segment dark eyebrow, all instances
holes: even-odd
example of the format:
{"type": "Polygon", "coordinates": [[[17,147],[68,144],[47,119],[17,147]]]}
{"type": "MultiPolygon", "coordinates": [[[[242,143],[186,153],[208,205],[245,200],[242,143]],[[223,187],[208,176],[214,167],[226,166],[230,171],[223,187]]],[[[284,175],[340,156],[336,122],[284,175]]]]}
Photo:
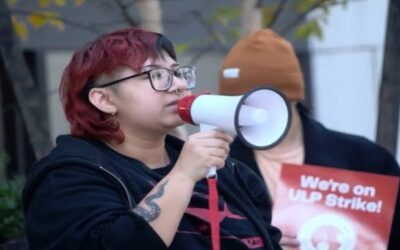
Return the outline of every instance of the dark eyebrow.
{"type": "MultiPolygon", "coordinates": [[[[143,66],[143,71],[147,71],[155,68],[164,68],[163,66],[155,64],[151,64],[143,66]]],[[[169,68],[172,69],[176,68],[180,66],[178,63],[174,63],[170,65],[169,68]]]]}
{"type": "Polygon", "coordinates": [[[175,63],[171,65],[170,68],[178,68],[180,65],[177,63],[175,63]]]}
{"type": "Polygon", "coordinates": [[[145,65],[144,67],[143,65],[142,72],[144,72],[155,68],[159,68],[161,66],[159,65],[145,65]]]}

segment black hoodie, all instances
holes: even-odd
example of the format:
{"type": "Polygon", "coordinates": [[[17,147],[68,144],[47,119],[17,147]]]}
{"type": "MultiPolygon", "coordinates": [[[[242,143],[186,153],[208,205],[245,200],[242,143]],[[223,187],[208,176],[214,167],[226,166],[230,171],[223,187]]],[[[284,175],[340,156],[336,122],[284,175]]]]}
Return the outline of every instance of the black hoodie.
{"type": "MultiPolygon", "coordinates": [[[[175,137],[167,136],[166,146],[171,158],[171,165],[155,170],[151,170],[138,160],[121,155],[104,144],[93,140],[84,140],[69,136],[60,136],[57,140],[57,145],[50,154],[35,164],[23,192],[23,199],[28,242],[32,250],[62,249],[97,249],[163,249],[167,248],[156,232],[140,217],[131,211],[147,194],[172,168],[184,143],[175,137]]],[[[281,236],[278,230],[270,226],[270,218],[271,207],[265,186],[260,178],[248,168],[229,158],[225,167],[218,172],[219,208],[222,219],[220,223],[221,249],[280,249],[278,242],[281,236]]],[[[208,218],[200,215],[207,214],[208,191],[206,183],[203,179],[196,184],[189,206],[182,219],[174,239],[169,249],[211,249],[210,232],[208,218]]]]}

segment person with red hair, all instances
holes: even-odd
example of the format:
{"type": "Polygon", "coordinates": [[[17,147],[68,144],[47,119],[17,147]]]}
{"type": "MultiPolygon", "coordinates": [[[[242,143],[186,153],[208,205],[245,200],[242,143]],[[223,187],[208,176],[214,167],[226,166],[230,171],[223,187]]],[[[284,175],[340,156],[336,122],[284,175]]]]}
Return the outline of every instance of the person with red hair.
{"type": "Polygon", "coordinates": [[[178,64],[173,45],[165,36],[135,28],[128,28],[103,35],[74,54],[62,77],[60,92],[63,108],[71,129],[71,134],[58,136],[54,150],[35,164],[24,188],[23,197],[26,231],[30,249],[84,250],[97,249],[211,249],[210,221],[208,212],[208,189],[205,177],[210,167],[218,167],[218,187],[220,195],[218,201],[221,249],[279,249],[280,231],[270,225],[271,217],[266,213],[268,205],[266,188],[261,179],[248,168],[227,157],[232,139],[228,134],[218,130],[193,133],[185,142],[167,133],[184,123],[177,113],[177,103],[179,99],[190,94],[195,84],[195,68],[178,64]]]}

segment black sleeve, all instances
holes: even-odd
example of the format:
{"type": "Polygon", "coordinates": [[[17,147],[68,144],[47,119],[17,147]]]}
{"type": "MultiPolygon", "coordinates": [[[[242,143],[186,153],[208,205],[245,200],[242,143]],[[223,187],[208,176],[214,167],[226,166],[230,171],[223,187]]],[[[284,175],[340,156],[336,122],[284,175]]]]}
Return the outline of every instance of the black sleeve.
{"type": "Polygon", "coordinates": [[[388,250],[396,250],[400,249],[400,184],[399,186],[397,196],[397,200],[395,210],[393,219],[392,224],[390,237],[389,239],[388,250]]]}
{"type": "Polygon", "coordinates": [[[282,236],[281,232],[278,228],[271,225],[272,213],[272,201],[268,192],[267,187],[262,179],[247,166],[240,162],[235,160],[235,174],[236,178],[241,185],[240,185],[255,206],[258,211],[258,213],[261,217],[271,239],[273,245],[273,249],[281,249],[279,242],[282,236]]]}
{"type": "MultiPolygon", "coordinates": [[[[389,175],[393,176],[400,177],[400,169],[399,165],[394,157],[388,150],[377,144],[373,143],[364,143],[363,145],[368,148],[364,151],[362,151],[362,157],[360,157],[364,162],[360,164],[361,167],[368,166],[368,167],[362,170],[366,171],[371,172],[379,174],[389,175]]],[[[389,238],[388,246],[388,250],[396,250],[400,249],[400,184],[397,193],[397,199],[395,207],[394,216],[392,222],[391,232],[389,238]]]]}
{"type": "Polygon", "coordinates": [[[25,214],[25,221],[28,241],[31,250],[58,249],[56,250],[72,249],[76,250],[81,249],[89,250],[112,249],[121,250],[128,249],[132,250],[139,249],[167,249],[166,245],[148,223],[134,213],[121,198],[121,193],[116,185],[102,175],[96,170],[84,167],[66,166],[52,171],[45,176],[36,187],[28,202],[25,214]]]}
{"type": "MultiPolygon", "coordinates": [[[[395,250],[400,249],[400,185],[399,185],[397,193],[397,199],[394,214],[389,241],[388,246],[388,250],[395,250]]],[[[386,158],[386,163],[383,165],[387,167],[385,168],[391,169],[390,174],[395,176],[400,177],[400,168],[393,156],[392,158],[392,156],[386,158]]]]}

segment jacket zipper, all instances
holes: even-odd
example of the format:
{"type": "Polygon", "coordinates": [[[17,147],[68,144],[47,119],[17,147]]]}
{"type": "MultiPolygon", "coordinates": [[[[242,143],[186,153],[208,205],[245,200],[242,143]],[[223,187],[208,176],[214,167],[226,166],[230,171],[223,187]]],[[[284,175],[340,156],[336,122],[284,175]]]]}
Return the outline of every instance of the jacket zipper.
{"type": "Polygon", "coordinates": [[[109,175],[119,183],[123,188],[126,196],[128,200],[129,206],[132,211],[133,208],[131,198],[128,190],[124,183],[114,174],[110,171],[99,165],[98,168],[109,175]]]}

